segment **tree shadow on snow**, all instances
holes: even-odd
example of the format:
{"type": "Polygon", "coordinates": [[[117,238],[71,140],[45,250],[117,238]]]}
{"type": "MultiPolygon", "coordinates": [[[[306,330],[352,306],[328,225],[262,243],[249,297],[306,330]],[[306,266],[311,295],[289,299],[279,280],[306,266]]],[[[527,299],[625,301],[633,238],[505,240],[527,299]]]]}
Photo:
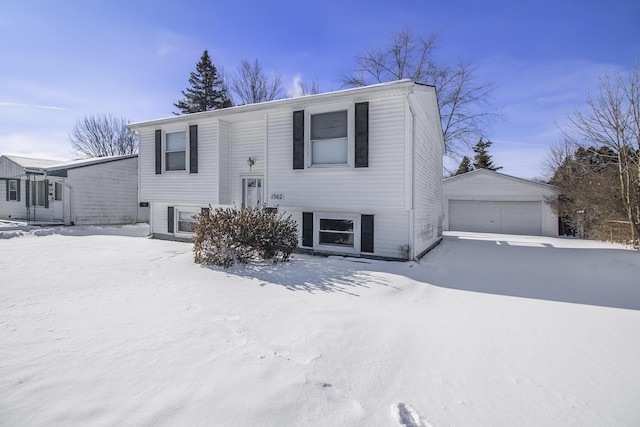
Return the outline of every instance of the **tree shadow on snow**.
{"type": "Polygon", "coordinates": [[[640,310],[640,255],[637,251],[613,248],[580,248],[555,246],[553,241],[537,243],[531,240],[495,235],[496,239],[471,239],[445,235],[443,242],[422,260],[423,268],[412,272],[413,279],[427,282],[436,286],[454,289],[502,295],[607,307],[640,310]]]}
{"type": "Polygon", "coordinates": [[[270,262],[251,263],[246,265],[239,265],[226,269],[215,267],[210,268],[225,272],[242,277],[259,281],[260,286],[266,286],[270,285],[283,286],[291,291],[342,293],[358,297],[357,288],[369,288],[376,286],[394,287],[389,280],[370,274],[368,270],[375,270],[375,261],[362,260],[351,258],[327,257],[296,254],[289,262],[274,264],[270,262]]]}

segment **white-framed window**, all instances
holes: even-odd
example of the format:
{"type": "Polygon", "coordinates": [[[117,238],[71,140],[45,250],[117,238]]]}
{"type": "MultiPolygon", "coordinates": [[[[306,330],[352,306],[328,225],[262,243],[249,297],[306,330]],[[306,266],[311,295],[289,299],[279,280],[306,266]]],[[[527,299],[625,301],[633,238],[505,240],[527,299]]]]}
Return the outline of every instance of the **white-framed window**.
{"type": "Polygon", "coordinates": [[[314,213],[314,223],[316,232],[315,241],[320,248],[325,247],[329,250],[347,252],[358,252],[360,249],[360,216],[356,214],[330,213],[314,213]]]}
{"type": "Polygon", "coordinates": [[[194,228],[198,221],[197,222],[196,216],[200,214],[200,212],[195,210],[183,209],[178,208],[176,218],[176,233],[192,234],[194,232],[194,228]]]}
{"type": "Polygon", "coordinates": [[[179,131],[175,132],[167,132],[165,135],[165,171],[182,171],[186,170],[186,131],[179,131]]]}
{"type": "Polygon", "coordinates": [[[7,181],[8,191],[8,200],[11,201],[18,201],[18,180],[9,180],[7,181]]]}
{"type": "Polygon", "coordinates": [[[312,164],[317,165],[344,165],[348,164],[348,110],[329,112],[310,115],[310,139],[312,164]]]}
{"type": "Polygon", "coordinates": [[[30,181],[30,199],[31,197],[30,204],[32,206],[38,206],[43,207],[45,206],[45,202],[47,195],[45,181],[30,181]]]}
{"type": "Polygon", "coordinates": [[[327,107],[319,109],[308,109],[308,128],[306,140],[309,142],[310,166],[348,166],[352,164],[354,140],[352,136],[354,123],[354,108],[352,103],[348,105],[327,107]]]}

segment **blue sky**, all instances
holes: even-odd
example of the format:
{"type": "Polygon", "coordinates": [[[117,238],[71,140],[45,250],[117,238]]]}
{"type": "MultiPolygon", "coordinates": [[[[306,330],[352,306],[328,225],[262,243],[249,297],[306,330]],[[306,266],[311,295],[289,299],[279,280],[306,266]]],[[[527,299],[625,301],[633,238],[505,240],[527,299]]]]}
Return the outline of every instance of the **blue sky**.
{"type": "Polygon", "coordinates": [[[395,0],[297,2],[291,1],[110,1],[24,1],[0,0],[0,153],[67,160],[71,156],[68,136],[77,118],[105,112],[137,122],[171,115],[203,50],[208,49],[215,65],[231,73],[243,59],[258,59],[266,70],[278,70],[287,89],[292,90],[296,76],[305,81],[318,80],[321,92],[342,89],[338,76],[353,69],[355,55],[386,43],[394,31],[409,27],[416,35],[442,34],[437,57],[442,63],[470,62],[478,68],[478,77],[497,86],[490,107],[503,115],[487,130],[486,139],[492,140],[491,154],[504,173],[526,178],[542,177],[544,158],[549,146],[563,141],[560,131],[568,116],[583,107],[587,91],[596,91],[599,76],[606,72],[628,73],[640,55],[640,2],[636,0],[437,1],[395,0]]]}

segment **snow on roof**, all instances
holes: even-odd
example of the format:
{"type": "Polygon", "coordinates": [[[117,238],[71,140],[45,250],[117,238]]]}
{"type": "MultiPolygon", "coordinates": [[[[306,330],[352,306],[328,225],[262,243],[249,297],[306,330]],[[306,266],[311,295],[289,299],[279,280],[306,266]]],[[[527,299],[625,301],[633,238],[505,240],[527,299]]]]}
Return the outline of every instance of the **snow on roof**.
{"type": "Polygon", "coordinates": [[[228,117],[236,113],[245,112],[259,111],[270,108],[292,104],[329,99],[341,96],[348,96],[353,94],[372,93],[391,90],[412,90],[415,88],[434,87],[426,84],[417,83],[409,79],[394,81],[365,86],[315,94],[305,95],[297,97],[281,99],[252,104],[248,104],[219,109],[180,115],[127,124],[127,128],[131,131],[149,126],[183,121],[187,117],[190,119],[209,117],[224,116],[228,117]]]}
{"type": "Polygon", "coordinates": [[[559,190],[558,187],[548,184],[514,176],[505,174],[495,171],[488,169],[480,168],[461,174],[452,176],[444,179],[443,181],[444,183],[472,177],[474,175],[479,175],[481,174],[498,176],[507,179],[516,180],[528,184],[559,190]]]}
{"type": "Polygon", "coordinates": [[[26,169],[41,169],[58,164],[62,162],[61,160],[41,159],[26,157],[10,155],[3,155],[3,156],[22,167],[26,169]]]}
{"type": "Polygon", "coordinates": [[[48,171],[51,171],[67,169],[71,169],[109,162],[114,161],[137,157],[137,154],[130,154],[128,155],[108,156],[95,158],[85,159],[80,159],[62,163],[58,162],[57,164],[44,168],[48,171]]]}

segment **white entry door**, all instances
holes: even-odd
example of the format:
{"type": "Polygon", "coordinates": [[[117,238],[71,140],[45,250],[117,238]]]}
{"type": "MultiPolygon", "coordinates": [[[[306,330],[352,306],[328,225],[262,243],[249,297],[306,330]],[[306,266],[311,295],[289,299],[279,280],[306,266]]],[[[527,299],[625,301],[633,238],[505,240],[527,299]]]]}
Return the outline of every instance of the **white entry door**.
{"type": "Polygon", "coordinates": [[[62,221],[64,217],[64,213],[63,208],[64,204],[63,187],[63,183],[59,181],[54,181],[52,185],[53,185],[52,192],[49,203],[51,208],[53,209],[53,219],[62,221]]]}
{"type": "Polygon", "coordinates": [[[263,203],[263,179],[260,177],[247,177],[242,179],[242,186],[243,200],[242,207],[255,207],[263,203]]]}

